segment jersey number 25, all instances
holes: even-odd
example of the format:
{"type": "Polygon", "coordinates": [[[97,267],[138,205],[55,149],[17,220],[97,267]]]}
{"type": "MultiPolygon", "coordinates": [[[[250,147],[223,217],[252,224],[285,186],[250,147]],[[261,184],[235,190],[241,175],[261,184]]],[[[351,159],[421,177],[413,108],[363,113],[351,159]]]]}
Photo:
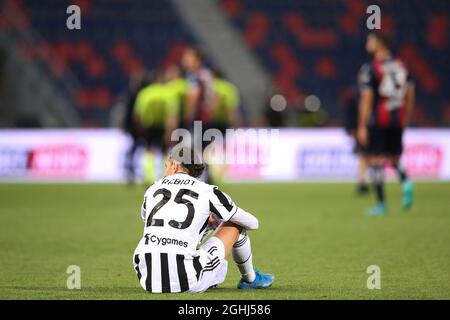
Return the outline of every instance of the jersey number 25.
{"type": "MultiPolygon", "coordinates": [[[[184,196],[188,196],[194,199],[198,199],[199,195],[195,192],[191,190],[187,189],[180,189],[173,201],[178,204],[182,204],[186,206],[188,210],[187,216],[185,220],[181,222],[174,220],[170,220],[169,223],[170,226],[177,229],[184,229],[188,228],[191,224],[194,216],[195,211],[193,203],[189,200],[184,198],[184,196]]],[[[161,209],[167,202],[169,202],[172,196],[171,192],[167,189],[163,188],[158,190],[153,194],[153,198],[159,195],[163,195],[163,197],[153,208],[148,216],[146,225],[147,227],[154,226],[164,226],[164,219],[153,219],[153,217],[157,211],[161,209]]]]}

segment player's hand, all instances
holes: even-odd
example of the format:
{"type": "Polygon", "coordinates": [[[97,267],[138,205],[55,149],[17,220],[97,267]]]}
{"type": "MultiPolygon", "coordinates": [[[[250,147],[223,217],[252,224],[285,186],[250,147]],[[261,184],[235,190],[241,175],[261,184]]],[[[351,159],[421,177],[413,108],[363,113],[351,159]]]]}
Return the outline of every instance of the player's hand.
{"type": "Polygon", "coordinates": [[[209,227],[215,229],[220,225],[221,221],[215,214],[211,214],[209,217],[208,222],[209,227]]]}
{"type": "Polygon", "coordinates": [[[368,145],[368,131],[366,127],[359,127],[357,133],[357,139],[361,145],[366,146],[368,145]]]}

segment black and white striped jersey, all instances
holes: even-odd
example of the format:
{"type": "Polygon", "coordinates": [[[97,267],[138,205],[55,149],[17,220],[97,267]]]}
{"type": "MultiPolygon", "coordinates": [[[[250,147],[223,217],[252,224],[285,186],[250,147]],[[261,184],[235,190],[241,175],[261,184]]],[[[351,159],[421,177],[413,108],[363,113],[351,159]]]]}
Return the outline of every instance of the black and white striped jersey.
{"type": "Polygon", "coordinates": [[[136,270],[138,277],[144,268],[147,273],[150,269],[151,277],[146,276],[145,283],[145,288],[151,292],[179,292],[186,291],[196,283],[202,268],[197,256],[197,246],[207,225],[210,213],[214,213],[226,222],[237,212],[238,208],[227,194],[222,192],[215,186],[207,184],[186,174],[178,173],[156,181],[146,192],[141,211],[141,215],[144,221],[144,231],[143,236],[136,249],[134,258],[135,265],[142,267],[136,270]]]}

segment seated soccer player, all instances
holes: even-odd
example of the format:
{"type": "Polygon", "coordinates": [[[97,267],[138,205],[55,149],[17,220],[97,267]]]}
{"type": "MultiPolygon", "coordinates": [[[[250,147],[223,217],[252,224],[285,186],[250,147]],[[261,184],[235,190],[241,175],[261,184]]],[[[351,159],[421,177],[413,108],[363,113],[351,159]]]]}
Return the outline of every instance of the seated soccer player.
{"type": "Polygon", "coordinates": [[[226,278],[228,265],[226,258],[231,255],[241,274],[238,289],[254,289],[270,287],[275,279],[272,275],[264,274],[253,268],[251,245],[247,230],[258,230],[259,223],[256,217],[240,208],[224,193],[215,186],[207,184],[197,179],[203,173],[204,165],[194,151],[190,148],[176,146],[170,153],[165,163],[166,167],[165,177],[157,181],[149,187],[145,194],[141,214],[145,224],[143,236],[134,252],[134,267],[141,286],[146,290],[153,293],[203,292],[223,282],[226,278]],[[197,246],[201,240],[212,214],[220,218],[222,222],[213,235],[197,250],[197,246]]]}

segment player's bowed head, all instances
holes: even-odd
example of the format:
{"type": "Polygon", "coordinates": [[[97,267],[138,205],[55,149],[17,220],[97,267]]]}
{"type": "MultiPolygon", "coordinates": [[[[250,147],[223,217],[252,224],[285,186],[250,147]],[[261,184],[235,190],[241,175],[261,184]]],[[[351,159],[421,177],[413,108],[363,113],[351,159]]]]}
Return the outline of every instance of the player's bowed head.
{"type": "Polygon", "coordinates": [[[185,173],[195,178],[197,178],[201,176],[205,168],[205,166],[202,160],[195,150],[189,147],[185,146],[175,146],[169,153],[165,163],[165,176],[169,176],[179,172],[185,173]]]}

